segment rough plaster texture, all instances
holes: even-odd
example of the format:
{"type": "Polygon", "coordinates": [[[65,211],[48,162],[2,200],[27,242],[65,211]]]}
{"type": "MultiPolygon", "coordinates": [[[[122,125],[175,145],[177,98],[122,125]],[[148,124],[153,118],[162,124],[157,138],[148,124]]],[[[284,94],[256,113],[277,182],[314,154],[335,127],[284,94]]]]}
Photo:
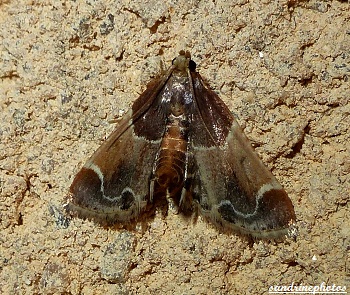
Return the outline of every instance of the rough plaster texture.
{"type": "Polygon", "coordinates": [[[0,105],[1,111],[0,138],[0,294],[266,294],[270,285],[301,284],[305,285],[334,284],[344,286],[350,291],[350,176],[349,144],[350,108],[350,7],[347,1],[153,1],[0,1],[0,105]],[[257,241],[221,233],[199,218],[187,221],[170,211],[165,215],[158,212],[152,221],[141,225],[134,231],[101,228],[92,222],[78,219],[69,220],[62,213],[62,204],[74,175],[113,128],[111,121],[127,110],[149,80],[167,67],[180,49],[190,50],[200,72],[232,110],[259,154],[287,190],[295,206],[299,230],[298,238],[280,243],[257,241]]]}

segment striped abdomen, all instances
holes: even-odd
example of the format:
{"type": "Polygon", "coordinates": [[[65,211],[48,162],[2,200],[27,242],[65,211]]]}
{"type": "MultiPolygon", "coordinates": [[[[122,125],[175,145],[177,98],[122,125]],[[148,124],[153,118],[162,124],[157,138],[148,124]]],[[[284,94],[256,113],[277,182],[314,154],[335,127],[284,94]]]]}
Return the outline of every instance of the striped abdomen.
{"type": "Polygon", "coordinates": [[[176,116],[172,114],[169,117],[169,121],[166,127],[165,134],[162,140],[154,171],[155,180],[159,186],[161,191],[168,192],[172,196],[182,189],[185,177],[186,171],[187,143],[187,128],[183,124],[183,115],[176,116]]]}

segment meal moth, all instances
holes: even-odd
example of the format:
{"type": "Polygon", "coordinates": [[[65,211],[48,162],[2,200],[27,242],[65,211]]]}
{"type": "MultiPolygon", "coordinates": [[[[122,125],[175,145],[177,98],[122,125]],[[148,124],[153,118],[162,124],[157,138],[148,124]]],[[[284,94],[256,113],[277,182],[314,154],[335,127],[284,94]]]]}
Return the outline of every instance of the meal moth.
{"type": "Polygon", "coordinates": [[[190,211],[197,207],[202,215],[218,226],[258,238],[277,238],[286,235],[295,221],[294,207],[286,192],[277,180],[261,161],[228,108],[215,92],[206,86],[188,52],[180,51],[179,56],[174,59],[171,66],[164,75],[150,83],[147,88],[133,104],[131,109],[122,117],[114,131],[85,164],[76,176],[70,188],[69,201],[66,208],[72,214],[84,218],[89,218],[103,224],[128,221],[136,218],[157,197],[171,197],[181,212],[190,211]]]}

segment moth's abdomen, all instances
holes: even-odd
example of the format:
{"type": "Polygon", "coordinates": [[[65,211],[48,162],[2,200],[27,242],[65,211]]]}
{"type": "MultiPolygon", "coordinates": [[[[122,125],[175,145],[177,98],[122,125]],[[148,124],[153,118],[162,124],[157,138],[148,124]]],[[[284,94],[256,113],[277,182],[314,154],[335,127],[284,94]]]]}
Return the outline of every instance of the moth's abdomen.
{"type": "Polygon", "coordinates": [[[158,184],[164,192],[168,191],[171,196],[172,195],[179,191],[183,186],[185,174],[187,145],[186,129],[179,124],[179,120],[175,119],[169,123],[166,129],[165,135],[162,140],[158,157],[154,171],[155,179],[158,184]]]}

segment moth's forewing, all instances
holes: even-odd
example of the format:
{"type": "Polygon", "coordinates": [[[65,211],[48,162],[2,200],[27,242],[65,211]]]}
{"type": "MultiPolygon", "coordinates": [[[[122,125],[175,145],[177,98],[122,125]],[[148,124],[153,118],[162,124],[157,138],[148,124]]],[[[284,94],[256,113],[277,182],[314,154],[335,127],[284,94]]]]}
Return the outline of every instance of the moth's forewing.
{"type": "Polygon", "coordinates": [[[67,206],[68,211],[83,218],[90,218],[102,223],[110,223],[129,220],[137,216],[146,205],[149,197],[149,183],[151,176],[152,168],[164,130],[165,113],[160,110],[159,106],[161,98],[160,93],[170,74],[170,71],[162,78],[151,83],[145,91],[134,103],[132,108],[121,120],[114,131],[86,163],[76,176],[70,188],[70,201],[67,206]],[[153,120],[147,120],[151,114],[153,120]],[[149,131],[146,135],[144,131],[149,131]]]}
{"type": "Polygon", "coordinates": [[[260,238],[273,238],[287,234],[289,226],[295,221],[295,215],[292,203],[287,194],[277,180],[262,162],[255,152],[250,143],[226,106],[214,92],[204,86],[201,77],[197,74],[192,75],[195,94],[199,114],[198,118],[203,121],[197,126],[203,126],[202,134],[194,130],[192,138],[192,150],[197,168],[194,184],[194,199],[198,200],[203,214],[217,224],[227,229],[231,229],[260,238]]]}
{"type": "Polygon", "coordinates": [[[190,111],[192,115],[193,119],[190,126],[192,137],[192,143],[196,146],[206,148],[223,145],[225,143],[232,124],[233,118],[230,111],[221,99],[212,91],[205,86],[200,75],[196,72],[192,72],[190,78],[192,79],[194,102],[190,111]]]}

